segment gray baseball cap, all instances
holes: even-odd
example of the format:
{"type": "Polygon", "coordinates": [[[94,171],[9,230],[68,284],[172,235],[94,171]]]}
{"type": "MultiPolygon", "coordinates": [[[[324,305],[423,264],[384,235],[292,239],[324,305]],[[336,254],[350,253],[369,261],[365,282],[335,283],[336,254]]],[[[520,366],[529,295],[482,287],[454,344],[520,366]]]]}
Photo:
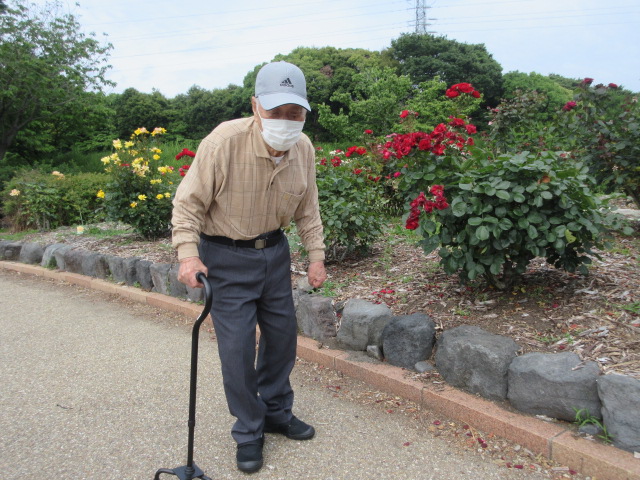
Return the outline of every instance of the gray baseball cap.
{"type": "Polygon", "coordinates": [[[296,66],[288,62],[280,61],[267,64],[261,68],[257,75],[255,89],[255,95],[259,100],[260,104],[264,109],[269,110],[285,104],[296,104],[301,106],[311,112],[311,108],[307,100],[306,83],[303,72],[296,66]]]}

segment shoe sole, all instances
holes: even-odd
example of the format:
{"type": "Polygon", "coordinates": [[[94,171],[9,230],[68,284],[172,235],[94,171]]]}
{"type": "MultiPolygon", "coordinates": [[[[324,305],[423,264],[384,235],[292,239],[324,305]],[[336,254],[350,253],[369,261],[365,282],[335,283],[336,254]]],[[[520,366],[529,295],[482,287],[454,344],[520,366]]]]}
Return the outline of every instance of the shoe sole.
{"type": "Polygon", "coordinates": [[[264,431],[266,433],[272,433],[284,435],[286,437],[293,440],[309,440],[313,438],[315,434],[315,430],[312,426],[308,431],[295,435],[290,435],[278,429],[274,428],[270,428],[265,426],[264,431]]]}
{"type": "Polygon", "coordinates": [[[263,459],[258,461],[253,461],[237,462],[237,468],[241,471],[245,473],[254,473],[261,469],[263,465],[263,459]]]}

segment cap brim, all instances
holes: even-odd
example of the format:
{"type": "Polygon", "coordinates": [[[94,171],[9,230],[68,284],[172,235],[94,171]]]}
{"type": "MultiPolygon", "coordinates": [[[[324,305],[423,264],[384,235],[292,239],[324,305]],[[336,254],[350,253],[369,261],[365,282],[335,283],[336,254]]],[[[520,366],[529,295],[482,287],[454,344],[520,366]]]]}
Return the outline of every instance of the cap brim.
{"type": "Polygon", "coordinates": [[[271,94],[263,94],[258,97],[261,106],[266,110],[270,110],[286,104],[295,104],[301,106],[310,112],[311,108],[307,100],[298,95],[289,93],[275,93],[271,94]]]}

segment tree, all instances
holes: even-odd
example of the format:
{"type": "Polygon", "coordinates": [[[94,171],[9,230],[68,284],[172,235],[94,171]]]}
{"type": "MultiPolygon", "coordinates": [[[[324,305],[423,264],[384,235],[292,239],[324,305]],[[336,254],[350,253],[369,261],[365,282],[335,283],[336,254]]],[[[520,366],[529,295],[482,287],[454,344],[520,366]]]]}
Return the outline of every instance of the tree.
{"type": "Polygon", "coordinates": [[[466,82],[471,84],[482,93],[487,105],[496,106],[502,94],[502,67],[487,51],[483,44],[467,44],[427,34],[413,34],[404,34],[391,42],[390,52],[385,53],[386,57],[390,56],[399,63],[399,73],[410,76],[414,83],[421,83],[438,77],[449,85],[466,82]]]}
{"type": "Polygon", "coordinates": [[[149,94],[140,92],[133,88],[127,88],[123,93],[115,98],[113,107],[115,111],[115,126],[117,134],[120,138],[127,138],[136,128],[145,127],[151,130],[157,127],[167,128],[172,118],[169,102],[163,94],[156,90],[149,94]]]}
{"type": "Polygon", "coordinates": [[[219,123],[236,118],[247,112],[250,107],[249,101],[243,102],[242,88],[236,85],[230,85],[224,89],[207,90],[198,86],[193,85],[186,94],[179,95],[173,99],[171,103],[178,116],[175,125],[170,126],[170,132],[175,131],[189,139],[201,139],[210,133],[219,123]]]}
{"type": "Polygon", "coordinates": [[[81,32],[80,25],[72,14],[60,14],[61,2],[47,3],[41,7],[19,0],[15,0],[15,5],[8,8],[0,18],[0,164],[20,132],[36,122],[47,122],[73,105],[87,100],[86,91],[102,91],[102,86],[114,85],[104,77],[108,69],[107,58],[112,45],[99,43],[94,34],[88,36],[81,32]]]}
{"type": "Polygon", "coordinates": [[[507,72],[503,77],[504,97],[510,100],[519,94],[515,93],[519,90],[523,92],[534,91],[544,94],[548,101],[547,105],[544,106],[544,112],[548,114],[547,120],[551,114],[555,114],[566,102],[571,100],[573,95],[572,89],[567,88],[548,76],[544,76],[536,72],[532,72],[528,74],[517,71],[507,72]]]}
{"type": "Polygon", "coordinates": [[[353,74],[351,91],[335,93],[329,100],[344,105],[337,114],[332,113],[329,105],[323,104],[318,107],[320,124],[325,128],[336,138],[343,141],[356,139],[362,136],[365,129],[372,129],[376,134],[391,131],[398,120],[398,116],[412,92],[411,79],[407,76],[399,76],[390,68],[369,68],[360,73],[353,74]]]}

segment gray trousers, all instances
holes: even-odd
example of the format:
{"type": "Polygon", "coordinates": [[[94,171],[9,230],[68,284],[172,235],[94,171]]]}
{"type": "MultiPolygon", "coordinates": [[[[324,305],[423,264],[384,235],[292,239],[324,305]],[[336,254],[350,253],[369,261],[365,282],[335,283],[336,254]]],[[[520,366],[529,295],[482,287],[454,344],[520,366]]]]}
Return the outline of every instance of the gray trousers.
{"type": "Polygon", "coordinates": [[[207,267],[213,294],[212,315],[218,346],[224,387],[229,411],[237,420],[230,431],[238,444],[254,440],[262,435],[265,419],[277,424],[289,421],[292,415],[293,393],[289,379],[296,357],[297,324],[292,296],[290,268],[290,253],[287,239],[284,234],[277,245],[265,249],[244,248],[223,245],[202,239],[199,246],[200,258],[207,267]],[[260,340],[256,359],[256,325],[260,326],[260,340]]]}

